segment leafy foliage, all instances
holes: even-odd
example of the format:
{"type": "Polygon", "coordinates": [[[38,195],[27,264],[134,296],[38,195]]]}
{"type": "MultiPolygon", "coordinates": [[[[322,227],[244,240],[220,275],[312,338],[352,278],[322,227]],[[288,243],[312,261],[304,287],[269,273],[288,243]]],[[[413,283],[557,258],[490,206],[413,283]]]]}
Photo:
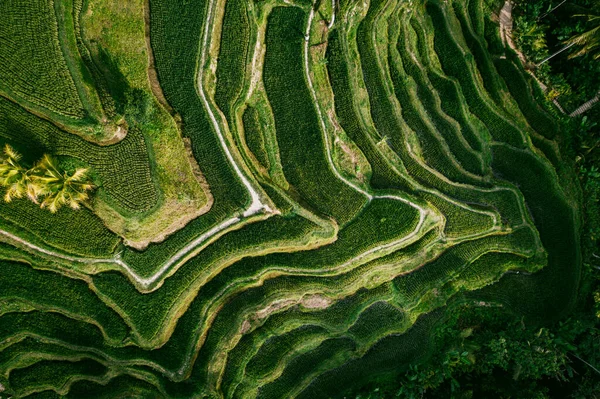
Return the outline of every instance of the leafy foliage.
{"type": "Polygon", "coordinates": [[[32,171],[21,165],[22,156],[7,144],[4,149],[4,155],[1,160],[0,167],[0,186],[7,188],[4,197],[4,202],[11,202],[13,198],[21,198],[27,194],[31,200],[35,202],[38,196],[37,187],[33,182],[33,176],[32,171]]]}
{"type": "Polygon", "coordinates": [[[561,50],[569,44],[573,47],[551,58],[548,62],[533,68],[536,76],[549,87],[548,95],[551,99],[558,97],[560,104],[570,112],[595,95],[600,81],[600,65],[597,61],[598,51],[598,37],[600,33],[597,7],[592,0],[571,0],[557,4],[549,0],[538,0],[530,1],[520,0],[515,2],[513,39],[529,61],[536,63],[561,50]]]}
{"type": "Polygon", "coordinates": [[[0,165],[0,186],[7,188],[4,198],[5,202],[9,202],[14,198],[21,198],[25,195],[36,204],[41,197],[40,208],[47,208],[51,213],[56,213],[59,208],[66,205],[76,210],[80,208],[82,203],[90,198],[88,192],[95,188],[87,176],[89,170],[85,168],[77,168],[72,172],[62,170],[56,160],[47,154],[33,167],[28,169],[19,164],[22,156],[7,143],[4,149],[4,156],[0,165]]]}
{"type": "Polygon", "coordinates": [[[589,54],[595,60],[600,59],[600,14],[584,14],[582,15],[577,15],[585,18],[589,27],[586,26],[586,30],[575,35],[566,41],[567,44],[573,44],[580,47],[578,51],[568,56],[572,58],[589,54]]]}
{"type": "MultiPolygon", "coordinates": [[[[562,391],[561,397],[580,398],[594,386],[598,386],[599,376],[591,364],[585,364],[584,357],[598,364],[595,341],[600,335],[600,322],[583,314],[547,328],[531,325],[507,309],[482,307],[462,304],[451,310],[449,318],[439,325],[435,333],[438,351],[423,364],[412,365],[393,382],[368,388],[354,395],[358,398],[455,398],[497,397],[514,398],[547,398],[551,392],[555,395],[562,391]]],[[[597,398],[595,391],[590,398],[597,398]]]]}
{"type": "Polygon", "coordinates": [[[46,153],[36,165],[34,169],[36,173],[33,175],[32,184],[35,197],[42,196],[43,200],[40,205],[43,209],[47,207],[54,214],[62,205],[67,205],[76,210],[80,208],[80,204],[90,198],[88,192],[91,191],[94,187],[87,178],[88,169],[82,168],[77,168],[74,172],[70,173],[60,170],[58,162],[46,153]]]}

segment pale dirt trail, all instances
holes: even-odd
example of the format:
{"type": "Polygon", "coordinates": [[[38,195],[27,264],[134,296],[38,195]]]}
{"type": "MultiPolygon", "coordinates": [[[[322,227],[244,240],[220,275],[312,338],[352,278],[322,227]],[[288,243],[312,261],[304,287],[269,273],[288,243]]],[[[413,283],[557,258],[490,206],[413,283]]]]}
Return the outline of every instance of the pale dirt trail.
{"type": "Polygon", "coordinates": [[[203,80],[203,68],[206,62],[206,55],[209,49],[209,43],[210,29],[212,26],[212,15],[214,11],[214,0],[208,6],[207,22],[204,29],[202,45],[200,49],[201,54],[197,74],[197,89],[217,135],[222,148],[226,155],[229,162],[237,175],[250,194],[252,201],[249,207],[244,211],[243,216],[247,217],[262,211],[273,214],[273,210],[269,208],[266,204],[262,203],[259,194],[238,166],[228,147],[222,131],[204,91],[203,80]]]}
{"type": "Polygon", "coordinates": [[[335,18],[336,14],[335,15],[336,0],[333,0],[331,1],[332,5],[332,14],[331,19],[327,27],[328,29],[329,30],[333,28],[335,22],[335,18]]]}
{"type": "Polygon", "coordinates": [[[145,278],[137,274],[126,262],[122,260],[119,253],[112,258],[90,258],[67,255],[40,247],[4,230],[0,230],[0,236],[4,236],[10,241],[15,242],[35,252],[71,262],[87,264],[116,264],[123,268],[132,279],[145,289],[157,281],[170,267],[189,254],[196,248],[213,236],[240,221],[240,218],[233,217],[212,228],[197,238],[181,249],[164,263],[158,271],[152,276],[145,278]]]}

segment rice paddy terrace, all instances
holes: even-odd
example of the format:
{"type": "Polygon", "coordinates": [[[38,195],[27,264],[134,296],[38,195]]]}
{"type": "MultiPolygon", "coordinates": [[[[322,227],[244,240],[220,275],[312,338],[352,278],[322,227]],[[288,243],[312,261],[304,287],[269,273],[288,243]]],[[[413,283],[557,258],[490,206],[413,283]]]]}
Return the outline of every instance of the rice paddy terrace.
{"type": "Polygon", "coordinates": [[[501,40],[495,5],[483,0],[255,0],[52,0],[5,0],[0,3],[0,141],[18,149],[30,163],[46,152],[91,168],[98,189],[93,201],[80,211],[62,208],[55,215],[24,199],[0,204],[0,396],[18,398],[193,398],[328,398],[428,358],[432,351],[431,332],[449,307],[456,303],[505,308],[542,323],[565,316],[575,300],[580,270],[578,188],[559,147],[561,125],[535,82],[501,40]]]}

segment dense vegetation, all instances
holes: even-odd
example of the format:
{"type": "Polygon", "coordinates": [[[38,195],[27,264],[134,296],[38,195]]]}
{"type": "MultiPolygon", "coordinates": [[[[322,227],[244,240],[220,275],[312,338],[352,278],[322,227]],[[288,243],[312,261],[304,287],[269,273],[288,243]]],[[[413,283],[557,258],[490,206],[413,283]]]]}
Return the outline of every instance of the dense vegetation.
{"type": "Polygon", "coordinates": [[[0,159],[0,184],[12,201],[0,204],[0,397],[57,398],[215,398],[562,397],[591,398],[598,392],[600,281],[597,275],[600,182],[593,119],[570,119],[561,113],[503,37],[498,24],[499,2],[488,0],[255,1],[233,0],[41,0],[30,4],[11,1],[0,6],[0,61],[0,103],[0,143],[8,149],[0,159]],[[54,214],[23,198],[28,194],[54,214]]]}

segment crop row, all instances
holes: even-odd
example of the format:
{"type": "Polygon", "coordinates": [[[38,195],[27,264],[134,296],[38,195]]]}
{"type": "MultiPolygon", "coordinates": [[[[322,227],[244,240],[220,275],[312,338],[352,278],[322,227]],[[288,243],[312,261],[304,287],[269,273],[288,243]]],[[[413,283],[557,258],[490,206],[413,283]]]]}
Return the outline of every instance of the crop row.
{"type": "Polygon", "coordinates": [[[493,228],[494,222],[491,215],[477,212],[473,209],[469,209],[455,204],[440,197],[428,194],[423,195],[432,205],[436,207],[445,218],[446,222],[444,232],[449,238],[453,238],[485,232],[493,228]]]}
{"type": "MultiPolygon", "coordinates": [[[[519,185],[540,235],[541,242],[548,253],[548,268],[542,272],[542,277],[528,291],[535,291],[536,296],[543,298],[542,302],[535,301],[540,310],[537,317],[548,317],[552,319],[559,316],[560,310],[564,311],[574,296],[580,273],[580,262],[579,239],[577,234],[579,221],[568,197],[558,186],[556,176],[548,164],[540,161],[535,155],[521,152],[502,146],[496,146],[494,150],[494,168],[506,179],[519,185]],[[549,287],[560,287],[553,291],[549,287]],[[555,294],[560,291],[560,295],[555,294]]],[[[528,304],[519,304],[528,312],[535,313],[528,304]]]]}
{"type": "Polygon", "coordinates": [[[252,107],[249,107],[244,110],[243,116],[244,134],[246,142],[250,150],[261,164],[261,165],[269,169],[270,164],[263,132],[261,127],[260,116],[256,108],[252,107]]]}
{"type": "Polygon", "coordinates": [[[216,73],[217,80],[214,98],[217,105],[229,121],[231,117],[231,108],[239,95],[243,87],[248,54],[250,29],[249,25],[247,5],[244,0],[228,0],[225,5],[225,10],[223,20],[221,24],[221,32],[219,58],[216,73]]]}
{"type": "MultiPolygon", "coordinates": [[[[313,323],[317,322],[320,326],[323,323],[330,324],[340,316],[349,314],[348,312],[339,308],[338,304],[337,304],[324,311],[319,312],[315,315],[311,313],[300,313],[296,310],[292,309],[284,313],[288,313],[301,315],[304,320],[304,323],[313,323]],[[330,315],[328,316],[319,313],[326,313],[330,315]]],[[[291,389],[292,386],[298,385],[298,381],[294,381],[293,383],[286,378],[286,374],[301,374],[295,369],[296,365],[296,362],[301,362],[301,360],[290,360],[285,368],[284,374],[271,385],[281,387],[277,389],[291,389]]],[[[386,318],[386,324],[379,327],[383,337],[385,335],[385,329],[393,329],[395,324],[402,332],[403,321],[401,316],[396,322],[392,322],[392,319],[386,318]]],[[[366,299],[363,295],[359,295],[352,303],[361,304],[368,307],[366,299]]],[[[350,349],[342,351],[347,354],[342,357],[346,359],[354,353],[355,349],[350,349]]],[[[361,325],[364,321],[362,314],[354,324],[356,326],[361,325]]],[[[318,347],[316,350],[310,350],[307,354],[300,357],[299,359],[310,356],[310,354],[318,351],[318,347]]],[[[485,285],[489,280],[478,275],[477,280],[481,280],[485,285]]],[[[305,370],[309,375],[315,372],[315,368],[309,368],[305,370]]],[[[289,353],[289,348],[286,352],[282,346],[280,354],[289,353]]],[[[280,320],[272,325],[286,325],[280,320]]],[[[341,307],[343,302],[347,304],[351,303],[345,300],[339,303],[341,307]]],[[[339,326],[340,331],[344,331],[346,327],[339,326]]],[[[352,328],[348,332],[356,332],[358,331],[352,328]]],[[[375,333],[374,337],[376,342],[379,338],[375,333]]],[[[247,304],[248,297],[242,298],[247,304]]],[[[244,384],[252,383],[252,378],[244,384]]],[[[376,298],[382,294],[382,291],[373,298],[376,298]]],[[[392,311],[392,308],[386,307],[387,311],[392,311]]],[[[272,373],[278,374],[276,370],[272,370],[272,373]]],[[[255,357],[260,356],[260,352],[255,355],[255,357]]],[[[476,285],[481,283],[472,282],[476,285]]],[[[270,329],[264,332],[271,332],[270,329]]],[[[371,328],[370,332],[375,332],[371,328]]],[[[237,391],[234,397],[237,397],[237,391]]],[[[366,336],[362,336],[368,340],[366,336]]],[[[252,341],[256,344],[256,340],[252,341]]],[[[235,360],[236,364],[239,360],[235,360]]],[[[270,394],[266,396],[270,398],[270,394]]],[[[368,317],[365,314],[364,317],[368,317]]],[[[277,398],[279,395],[275,395],[277,398]]]]}
{"type": "Polygon", "coordinates": [[[17,298],[37,307],[63,312],[86,321],[93,321],[103,327],[108,339],[114,342],[121,342],[127,337],[128,330],[123,321],[118,315],[99,300],[83,281],[73,279],[54,272],[35,270],[31,266],[21,263],[2,261],[3,272],[0,278],[1,293],[0,298],[17,298]],[[38,290],[43,285],[44,290],[38,290]]]}
{"type": "Polygon", "coordinates": [[[327,161],[327,154],[314,107],[304,78],[303,65],[303,29],[306,16],[301,9],[280,7],[273,10],[269,17],[266,39],[267,47],[264,66],[264,83],[274,114],[278,141],[284,173],[288,181],[311,207],[337,220],[339,224],[345,224],[366,202],[363,197],[341,181],[333,174],[327,161]]]}
{"type": "MultiPolygon", "coordinates": [[[[428,3],[435,25],[416,7],[411,23],[390,12],[399,3],[373,0],[363,21],[341,24],[354,2],[339,2],[335,28],[328,37],[327,66],[339,124],[363,152],[373,168],[371,188],[408,191],[418,204],[446,217],[445,232],[428,220],[410,241],[403,241],[417,226],[420,215],[415,207],[391,198],[367,199],[340,180],[331,168],[323,135],[305,76],[303,52],[307,9],[275,6],[267,20],[264,84],[273,112],[282,165],[290,190],[264,186],[283,214],[248,218],[215,240],[198,244],[200,252],[173,264],[163,279],[142,294],[120,271],[105,271],[89,276],[40,269],[56,266],[29,254],[2,265],[6,273],[0,276],[0,323],[0,383],[18,395],[40,390],[39,397],[55,398],[70,384],[68,397],[290,397],[313,398],[334,397],[386,373],[393,374],[428,357],[437,348],[431,332],[444,315],[443,305],[466,299],[492,301],[543,320],[564,312],[578,283],[577,221],[567,192],[558,185],[557,175],[545,159],[519,142],[520,149],[490,140],[500,130],[527,134],[522,122],[511,122],[511,110],[491,101],[517,92],[485,94],[503,88],[501,80],[490,85],[464,83],[485,74],[500,79],[487,57],[480,34],[489,26],[482,18],[471,28],[472,0],[466,10],[428,3]],[[448,181],[444,173],[460,181],[469,158],[484,161],[472,171],[495,175],[461,185],[448,181]],[[444,157],[447,162],[427,167],[406,143],[418,136],[435,161],[444,157]],[[355,66],[363,73],[374,129],[364,111],[367,104],[353,76],[355,66]],[[448,66],[468,46],[476,59],[448,66]],[[508,270],[535,272],[547,264],[540,273],[503,274],[508,270]],[[444,75],[448,70],[459,71],[466,77],[444,75]],[[493,214],[501,228],[493,232],[493,214]],[[441,69],[437,66],[436,49],[440,54],[441,69]],[[388,144],[397,154],[385,153],[388,144]]],[[[169,102],[182,118],[182,126],[215,197],[214,208],[162,242],[142,251],[124,250],[122,256],[138,273],[149,276],[195,238],[245,209],[249,198],[224,155],[197,92],[196,69],[207,2],[199,0],[150,0],[150,33],[159,79],[169,102]]],[[[152,185],[152,162],[141,134],[133,128],[124,142],[99,149],[36,118],[22,116],[13,104],[0,99],[0,110],[22,136],[0,125],[0,136],[25,148],[52,149],[94,164],[104,176],[129,169],[152,185]],[[126,159],[120,151],[134,151],[136,160],[126,159]]],[[[248,44],[237,38],[247,11],[238,0],[225,2],[220,58],[217,67],[217,105],[227,114],[244,84],[244,62],[238,52],[248,44]]],[[[92,223],[86,232],[76,229],[62,241],[50,232],[37,240],[84,255],[107,256],[118,242],[88,211],[82,211],[64,222],[92,223]]],[[[250,148],[268,165],[275,151],[262,135],[261,108],[247,108],[243,118],[250,148]]],[[[9,204],[15,223],[30,227],[32,237],[51,228],[47,220],[22,222],[28,211],[9,204]]],[[[102,195],[118,198],[130,188],[122,188],[128,173],[104,187],[102,195]]],[[[16,250],[0,245],[0,258],[12,257],[16,250]]],[[[316,90],[330,90],[317,75],[312,80],[316,90]]],[[[273,5],[263,2],[254,4],[259,13],[273,5]]]]}
{"type": "Polygon", "coordinates": [[[0,43],[0,82],[1,90],[8,90],[30,102],[58,113],[73,117],[83,117],[82,107],[73,81],[61,52],[58,40],[58,29],[52,2],[44,0],[37,0],[25,3],[18,1],[4,1],[0,7],[0,13],[3,17],[0,27],[0,35],[3,39],[0,43]]]}
{"type": "Polygon", "coordinates": [[[345,363],[318,376],[306,387],[298,397],[304,399],[334,397],[346,390],[351,392],[369,382],[387,375],[394,376],[400,371],[406,370],[410,364],[417,364],[430,356],[436,346],[432,336],[432,332],[437,323],[441,321],[442,312],[433,312],[420,317],[410,329],[402,334],[392,334],[381,339],[362,356],[354,358],[345,363]]]}
{"type": "MultiPolygon", "coordinates": [[[[435,113],[435,109],[425,109],[417,95],[417,86],[423,82],[417,83],[413,77],[407,75],[399,60],[393,63],[391,55],[389,61],[391,79],[394,85],[394,92],[401,105],[403,119],[419,139],[421,149],[425,162],[448,177],[450,180],[466,184],[477,184],[480,180],[467,173],[456,161],[456,154],[461,155],[451,151],[447,143],[460,143],[455,137],[447,141],[440,137],[439,130],[428,117],[435,113]]],[[[472,169],[477,166],[476,157],[473,163],[467,165],[472,169]]],[[[389,50],[390,56],[395,50],[392,46],[389,50]]]]}
{"type": "Polygon", "coordinates": [[[0,228],[11,233],[34,243],[44,243],[48,247],[59,249],[64,252],[86,256],[106,256],[112,253],[121,240],[108,230],[92,212],[86,209],[75,211],[69,208],[63,207],[55,215],[41,209],[36,205],[28,201],[15,200],[0,207],[0,228]],[[83,241],[86,245],[82,246],[83,241]]]}
{"type": "Polygon", "coordinates": [[[329,35],[327,53],[329,79],[335,96],[335,108],[338,121],[349,137],[356,143],[367,158],[372,169],[371,186],[376,189],[394,188],[407,190],[407,184],[399,174],[395,172],[380,152],[372,138],[362,125],[358,113],[355,109],[353,90],[350,80],[347,52],[344,46],[344,39],[340,30],[336,29],[329,35]]]}
{"type": "Polygon", "coordinates": [[[497,70],[504,79],[512,96],[517,103],[521,111],[526,118],[531,127],[539,134],[547,139],[551,140],[555,139],[558,133],[557,124],[537,103],[533,96],[532,91],[524,75],[525,72],[519,69],[514,63],[516,56],[512,55],[511,59],[499,59],[495,62],[497,70]]]}
{"type": "MultiPolygon", "coordinates": [[[[198,367],[198,371],[203,370],[209,365],[214,356],[222,356],[222,351],[217,343],[211,343],[213,339],[223,342],[219,345],[223,345],[235,338],[230,334],[235,334],[230,327],[233,324],[239,327],[239,316],[235,316],[239,311],[239,307],[247,307],[265,298],[272,297],[272,290],[281,290],[306,292],[306,289],[300,289],[298,283],[294,283],[291,277],[290,282],[286,284],[282,284],[282,282],[270,281],[259,288],[246,292],[234,300],[238,305],[228,304],[219,314],[218,318],[226,318],[222,321],[213,323],[213,328],[210,330],[216,335],[209,335],[209,340],[203,346],[199,357],[207,362],[198,367]],[[217,329],[222,329],[220,334],[217,329]],[[224,336],[221,334],[228,334],[224,336]]],[[[299,321],[292,321],[297,317],[302,317],[303,321],[299,325],[316,323],[320,325],[333,323],[337,318],[349,314],[335,305],[317,314],[313,312],[304,313],[295,308],[285,311],[282,315],[291,312],[294,316],[290,319],[289,323],[284,323],[280,317],[274,315],[270,316],[278,319],[273,322],[272,326],[285,326],[299,321]],[[328,316],[320,313],[327,312],[328,316]]],[[[342,280],[335,279],[328,281],[328,285],[332,284],[338,286],[347,286],[349,283],[342,280]]],[[[195,380],[199,383],[205,383],[212,380],[210,375],[205,375],[198,380],[195,380]]],[[[250,348],[244,344],[240,354],[248,354],[250,348]]],[[[365,298],[359,298],[355,303],[365,304],[365,298]]],[[[278,385],[288,386],[285,380],[277,382],[278,385]]],[[[231,376],[237,374],[230,369],[226,374],[231,376]]],[[[486,284],[490,281],[483,278],[483,283],[486,284]]],[[[237,357],[234,364],[239,364],[237,357]]],[[[339,331],[345,331],[344,326],[339,331]]],[[[256,344],[255,340],[251,341],[256,344]]],[[[341,301],[340,305],[345,301],[341,301]]]]}
{"type": "MultiPolygon", "coordinates": [[[[482,163],[481,154],[475,152],[464,138],[461,131],[461,126],[455,121],[450,122],[448,115],[443,112],[441,108],[442,101],[431,83],[428,79],[424,66],[416,63],[419,58],[418,49],[409,49],[410,41],[406,39],[403,33],[411,29],[410,24],[405,23],[400,31],[401,35],[398,42],[397,50],[402,59],[403,68],[409,76],[413,78],[415,82],[417,95],[432,123],[435,129],[439,131],[452,153],[464,168],[472,173],[483,175],[485,172],[482,163]],[[409,58],[409,50],[412,58],[409,58]]],[[[396,92],[401,90],[396,84],[396,92]]]]}
{"type": "Polygon", "coordinates": [[[499,109],[493,106],[485,91],[480,85],[482,80],[476,68],[473,54],[461,47],[454,36],[458,34],[452,30],[460,27],[452,26],[446,15],[449,11],[438,4],[429,1],[427,5],[427,11],[431,21],[431,25],[435,31],[434,42],[434,47],[445,74],[458,80],[470,109],[476,116],[486,124],[494,140],[504,142],[519,148],[524,146],[524,140],[523,135],[516,126],[509,122],[499,109]]]}
{"type": "Polygon", "coordinates": [[[485,90],[496,104],[500,108],[504,108],[509,113],[511,101],[510,97],[504,95],[506,88],[503,81],[500,79],[489,54],[484,47],[480,37],[475,34],[466,13],[465,5],[461,1],[452,3],[452,13],[459,22],[460,30],[469,50],[473,56],[485,90]]]}
{"type": "MultiPolygon", "coordinates": [[[[266,221],[249,225],[239,231],[231,232],[203,250],[201,257],[191,259],[179,269],[177,273],[167,280],[160,289],[150,294],[139,294],[124,277],[116,273],[104,273],[94,279],[95,287],[120,307],[143,336],[150,339],[164,323],[160,321],[164,316],[163,312],[172,311],[172,306],[181,300],[180,295],[189,296],[188,288],[190,284],[197,287],[212,273],[219,269],[229,259],[234,259],[240,253],[265,248],[277,243],[282,247],[283,241],[282,234],[287,235],[286,241],[301,240],[309,234],[314,227],[311,223],[300,223],[301,218],[272,218],[266,221]]],[[[273,267],[284,267],[291,271],[295,269],[325,271],[350,259],[379,244],[390,242],[405,235],[415,227],[418,219],[414,209],[397,201],[387,200],[375,200],[357,219],[341,230],[335,243],[312,251],[270,255],[255,262],[245,261],[228,267],[202,288],[196,299],[203,298],[209,301],[213,289],[231,284],[243,276],[251,276],[273,267]],[[364,240],[359,237],[367,231],[372,240],[364,240]]]]}
{"type": "MultiPolygon", "coordinates": [[[[389,94],[385,86],[383,75],[384,71],[379,66],[377,61],[379,57],[373,42],[373,31],[377,14],[385,7],[386,3],[379,0],[371,3],[366,16],[359,26],[356,36],[364,80],[369,96],[371,114],[374,125],[381,138],[387,139],[390,146],[401,158],[403,163],[407,163],[406,156],[405,142],[408,128],[396,113],[389,98],[389,94]]],[[[414,173],[408,167],[410,174],[414,173]]]]}
{"type": "Polygon", "coordinates": [[[108,370],[104,366],[92,360],[72,361],[58,361],[48,360],[46,361],[41,361],[29,367],[14,370],[10,375],[9,381],[17,395],[23,396],[30,392],[34,392],[49,387],[53,387],[61,389],[74,379],[82,377],[101,377],[108,370]]]}
{"type": "MultiPolygon", "coordinates": [[[[342,334],[352,325],[356,323],[362,313],[373,304],[386,297],[390,297],[390,285],[386,284],[371,290],[361,290],[354,294],[336,302],[324,309],[305,310],[297,305],[272,314],[258,327],[242,336],[239,346],[234,347],[227,357],[227,365],[224,371],[224,391],[235,392],[235,396],[247,396],[240,393],[252,388],[256,389],[262,383],[252,377],[247,378],[247,374],[260,367],[262,378],[272,379],[277,376],[278,372],[289,364],[291,360],[286,354],[291,351],[300,354],[309,352],[329,337],[342,334]],[[263,359],[266,350],[271,352],[271,359],[263,359]],[[305,345],[307,338],[311,337],[311,345],[305,345]]],[[[227,313],[222,313],[219,318],[230,319],[227,313]]],[[[248,294],[236,302],[251,299],[248,294]]],[[[252,296],[257,299],[262,290],[252,296]]],[[[307,372],[314,371],[307,368],[307,372]]]]}
{"type": "Polygon", "coordinates": [[[191,241],[246,207],[249,201],[248,193],[235,174],[223,151],[196,89],[197,85],[196,69],[199,49],[198,42],[202,32],[202,24],[205,18],[207,2],[203,0],[185,1],[176,1],[150,0],[150,36],[158,76],[165,96],[169,103],[182,119],[182,134],[191,139],[193,155],[198,162],[214,198],[214,204],[209,212],[187,224],[184,228],[169,237],[160,245],[153,245],[143,252],[126,250],[123,255],[125,260],[143,275],[151,275],[168,259],[191,241]]]}

